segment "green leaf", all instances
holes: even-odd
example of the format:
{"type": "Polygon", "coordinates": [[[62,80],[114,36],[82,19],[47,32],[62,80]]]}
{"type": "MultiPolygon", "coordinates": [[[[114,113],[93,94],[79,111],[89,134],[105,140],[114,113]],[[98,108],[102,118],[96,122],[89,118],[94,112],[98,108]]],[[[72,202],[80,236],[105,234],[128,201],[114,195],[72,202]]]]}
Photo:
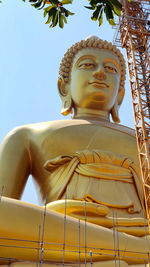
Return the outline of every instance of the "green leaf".
{"type": "Polygon", "coordinates": [[[111,4],[119,10],[121,11],[122,9],[122,4],[117,0],[110,0],[108,1],[112,3],[111,4]]]}
{"type": "Polygon", "coordinates": [[[64,22],[67,24],[67,21],[65,16],[63,15],[62,14],[64,22]]]}
{"type": "Polygon", "coordinates": [[[106,0],[109,2],[107,3],[112,11],[114,11],[114,13],[118,16],[122,15],[121,14],[122,7],[121,3],[117,0],[106,0]]]}
{"type": "Polygon", "coordinates": [[[74,13],[70,12],[70,11],[63,7],[60,7],[61,14],[64,14],[66,18],[67,17],[70,15],[74,15],[74,13]]]}
{"type": "Polygon", "coordinates": [[[52,5],[50,6],[56,7],[59,3],[59,1],[57,0],[47,0],[46,3],[52,5]]]}
{"type": "Polygon", "coordinates": [[[53,3],[51,3],[52,5],[52,7],[57,7],[57,4],[53,3]]]}
{"type": "Polygon", "coordinates": [[[117,16],[121,16],[121,11],[120,10],[116,8],[116,7],[115,5],[113,9],[114,11],[117,16]]]}
{"type": "Polygon", "coordinates": [[[30,4],[36,8],[39,8],[41,5],[43,1],[44,0],[42,0],[38,1],[38,2],[34,4],[30,4]]]}
{"type": "Polygon", "coordinates": [[[109,4],[106,4],[105,9],[104,7],[104,11],[106,15],[107,20],[109,21],[110,19],[114,19],[113,13],[111,8],[109,4]]]}
{"type": "Polygon", "coordinates": [[[105,5],[109,5],[111,9],[112,11],[113,9],[113,7],[112,0],[105,0],[105,5]]]}
{"type": "Polygon", "coordinates": [[[51,6],[48,6],[48,7],[43,10],[47,12],[48,12],[53,8],[52,4],[51,6]]]}
{"type": "MultiPolygon", "coordinates": [[[[55,15],[57,11],[56,7],[52,7],[49,11],[48,13],[47,11],[48,17],[48,19],[45,24],[49,24],[55,15]]],[[[52,27],[54,26],[49,25],[52,27]]],[[[45,10],[46,10],[46,9],[45,8],[45,10]]],[[[52,24],[53,24],[53,23],[52,22],[52,24]]]]}
{"type": "Polygon", "coordinates": [[[95,21],[98,19],[100,11],[102,7],[103,6],[98,6],[97,8],[93,13],[91,18],[94,22],[95,21]]]}
{"type": "Polygon", "coordinates": [[[48,12],[45,10],[44,11],[43,15],[45,18],[48,12]]]}
{"type": "Polygon", "coordinates": [[[72,0],[64,0],[60,2],[62,3],[61,4],[65,5],[66,4],[72,4],[72,0]]]}
{"type": "Polygon", "coordinates": [[[93,7],[84,6],[86,8],[92,10],[96,9],[93,7]]]}
{"type": "Polygon", "coordinates": [[[54,6],[58,4],[60,2],[57,0],[50,0],[50,3],[54,6]]]}
{"type": "Polygon", "coordinates": [[[59,27],[62,28],[64,27],[64,24],[63,17],[60,13],[59,16],[59,27]]]}
{"type": "Polygon", "coordinates": [[[91,6],[95,8],[97,3],[95,0],[91,0],[89,1],[91,6]]]}
{"type": "Polygon", "coordinates": [[[67,18],[69,15],[68,10],[63,7],[60,7],[60,10],[63,15],[64,13],[67,18]]]}
{"type": "Polygon", "coordinates": [[[52,14],[54,16],[55,15],[57,10],[56,7],[52,7],[48,13],[50,17],[52,14]]]}
{"type": "Polygon", "coordinates": [[[45,24],[50,24],[51,21],[53,17],[53,15],[49,16],[48,15],[48,19],[45,24]]]}
{"type": "Polygon", "coordinates": [[[57,9],[54,16],[53,14],[53,17],[52,22],[54,28],[57,24],[58,22],[58,15],[59,11],[57,9]]]}
{"type": "Polygon", "coordinates": [[[43,0],[43,5],[39,8],[38,9],[38,10],[43,9],[44,5],[45,7],[46,1],[47,0],[43,0]]]}
{"type": "Polygon", "coordinates": [[[109,24],[112,26],[116,25],[114,19],[109,19],[109,24]]]}
{"type": "Polygon", "coordinates": [[[74,15],[76,13],[73,13],[68,10],[67,11],[69,15],[74,15]]]}
{"type": "Polygon", "coordinates": [[[64,7],[60,7],[60,11],[63,15],[64,13],[66,17],[67,15],[68,14],[69,17],[68,11],[67,13],[67,8],[66,10],[64,7]]]}

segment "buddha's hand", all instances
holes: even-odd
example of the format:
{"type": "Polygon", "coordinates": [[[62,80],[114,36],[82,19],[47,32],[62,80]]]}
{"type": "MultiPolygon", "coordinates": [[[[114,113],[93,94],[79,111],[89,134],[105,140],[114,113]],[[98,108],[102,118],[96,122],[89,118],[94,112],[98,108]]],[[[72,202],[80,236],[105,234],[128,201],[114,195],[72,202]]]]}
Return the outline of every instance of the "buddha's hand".
{"type": "Polygon", "coordinates": [[[105,217],[107,216],[109,212],[109,208],[103,205],[102,205],[95,203],[82,201],[76,200],[60,200],[52,202],[48,204],[47,205],[47,209],[50,209],[56,211],[60,213],[65,214],[65,209],[67,215],[82,219],[85,219],[85,215],[88,217],[99,217],[97,216],[105,217]]]}

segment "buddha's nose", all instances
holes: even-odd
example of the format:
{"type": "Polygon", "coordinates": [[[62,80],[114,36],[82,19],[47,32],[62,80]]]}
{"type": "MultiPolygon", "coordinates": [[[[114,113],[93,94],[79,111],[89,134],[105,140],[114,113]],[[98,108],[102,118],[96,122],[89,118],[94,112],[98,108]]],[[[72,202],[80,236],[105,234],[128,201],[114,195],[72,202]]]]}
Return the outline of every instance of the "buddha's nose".
{"type": "Polygon", "coordinates": [[[96,78],[98,80],[105,80],[106,79],[106,75],[103,70],[99,70],[101,71],[98,71],[93,74],[94,78],[96,78]]]}

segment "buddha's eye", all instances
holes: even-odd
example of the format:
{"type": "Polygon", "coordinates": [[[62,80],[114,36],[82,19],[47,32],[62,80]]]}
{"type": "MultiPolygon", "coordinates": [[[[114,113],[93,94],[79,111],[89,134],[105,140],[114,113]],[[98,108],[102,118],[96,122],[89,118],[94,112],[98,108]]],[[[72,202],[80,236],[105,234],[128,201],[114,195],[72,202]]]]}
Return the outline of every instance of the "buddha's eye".
{"type": "Polygon", "coordinates": [[[113,73],[117,73],[117,68],[113,66],[107,65],[105,65],[104,68],[107,72],[113,73]]]}
{"type": "Polygon", "coordinates": [[[80,63],[78,67],[81,69],[93,69],[95,66],[95,64],[93,63],[80,63]]]}

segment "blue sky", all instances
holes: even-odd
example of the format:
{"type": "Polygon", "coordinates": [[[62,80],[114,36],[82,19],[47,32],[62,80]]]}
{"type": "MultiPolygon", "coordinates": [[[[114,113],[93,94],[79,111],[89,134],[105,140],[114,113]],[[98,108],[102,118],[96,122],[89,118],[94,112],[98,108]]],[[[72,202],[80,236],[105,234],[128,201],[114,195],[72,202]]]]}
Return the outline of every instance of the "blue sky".
{"type": "MultiPolygon", "coordinates": [[[[64,118],[60,113],[61,103],[57,91],[57,83],[59,64],[62,57],[66,50],[74,43],[91,35],[96,35],[101,38],[112,42],[115,30],[110,27],[105,20],[103,26],[98,27],[98,23],[90,20],[90,11],[83,6],[88,4],[88,0],[83,0],[82,1],[76,0],[72,6],[68,5],[69,10],[77,14],[68,18],[68,23],[63,29],[57,28],[50,29],[45,23],[43,16],[42,11],[38,11],[27,2],[25,3],[21,0],[4,0],[0,7],[0,34],[1,38],[0,45],[0,79],[1,83],[0,96],[0,122],[1,126],[0,137],[0,143],[6,134],[13,128],[17,126],[32,123],[55,120],[64,118]]],[[[134,128],[133,116],[130,91],[129,83],[127,78],[125,99],[120,110],[120,114],[121,124],[134,128]]],[[[33,183],[30,178],[23,195],[23,200],[34,203],[38,203],[36,193],[34,189],[33,183]]]]}

